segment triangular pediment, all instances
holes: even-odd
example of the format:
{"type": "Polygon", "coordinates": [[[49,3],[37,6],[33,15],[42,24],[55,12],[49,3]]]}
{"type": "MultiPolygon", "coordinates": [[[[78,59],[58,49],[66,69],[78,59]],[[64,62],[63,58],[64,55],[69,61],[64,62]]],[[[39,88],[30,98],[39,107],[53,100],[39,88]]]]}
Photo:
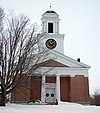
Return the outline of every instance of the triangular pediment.
{"type": "Polygon", "coordinates": [[[41,67],[68,67],[68,66],[61,63],[55,60],[51,59],[46,61],[45,61],[39,64],[41,67]]]}
{"type": "Polygon", "coordinates": [[[56,51],[50,51],[49,53],[51,54],[48,54],[48,57],[44,62],[40,63],[42,67],[63,67],[76,68],[88,68],[88,69],[91,67],[83,63],[79,62],[78,61],[71,58],[60,53],[56,51]]]}

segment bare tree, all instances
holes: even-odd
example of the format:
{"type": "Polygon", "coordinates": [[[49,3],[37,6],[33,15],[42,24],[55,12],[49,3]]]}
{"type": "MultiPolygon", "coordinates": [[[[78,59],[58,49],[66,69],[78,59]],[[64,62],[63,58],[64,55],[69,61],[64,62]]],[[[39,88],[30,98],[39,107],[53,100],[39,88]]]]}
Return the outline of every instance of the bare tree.
{"type": "Polygon", "coordinates": [[[5,106],[6,98],[7,94],[9,94],[18,84],[22,84],[21,83],[22,78],[26,78],[24,79],[26,80],[28,76],[33,74],[34,75],[39,67],[38,63],[40,63],[44,59],[46,55],[46,51],[45,49],[41,49],[41,45],[40,45],[43,34],[39,33],[37,33],[37,29],[33,24],[33,27],[29,25],[30,22],[28,18],[24,16],[20,16],[19,18],[17,17],[11,17],[10,20],[8,18],[7,26],[5,30],[2,30],[1,34],[0,32],[0,58],[1,64],[0,81],[0,86],[1,104],[3,106],[5,106]]]}
{"type": "Polygon", "coordinates": [[[96,88],[94,92],[94,94],[95,95],[91,96],[90,100],[90,104],[93,105],[95,105],[100,106],[100,88],[96,88]]]}
{"type": "Polygon", "coordinates": [[[1,7],[0,9],[0,33],[2,31],[3,27],[3,21],[4,15],[4,11],[1,7]]]}

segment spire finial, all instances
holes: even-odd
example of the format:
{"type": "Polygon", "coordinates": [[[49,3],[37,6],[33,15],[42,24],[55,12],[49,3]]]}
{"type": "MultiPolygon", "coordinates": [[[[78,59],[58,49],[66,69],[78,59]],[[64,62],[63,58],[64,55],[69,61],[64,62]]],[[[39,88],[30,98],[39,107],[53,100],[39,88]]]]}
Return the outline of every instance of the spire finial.
{"type": "Polygon", "coordinates": [[[49,6],[49,7],[51,11],[51,2],[49,6]]]}

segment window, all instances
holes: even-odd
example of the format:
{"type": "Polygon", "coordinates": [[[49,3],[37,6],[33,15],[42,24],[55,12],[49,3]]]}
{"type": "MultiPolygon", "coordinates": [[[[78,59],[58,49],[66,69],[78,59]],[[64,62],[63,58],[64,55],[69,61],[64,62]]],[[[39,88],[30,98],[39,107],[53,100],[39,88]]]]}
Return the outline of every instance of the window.
{"type": "Polygon", "coordinates": [[[46,93],[46,97],[49,97],[49,95],[50,94],[46,93]]]}
{"type": "Polygon", "coordinates": [[[53,23],[48,23],[48,33],[53,33],[53,23]]]}
{"type": "Polygon", "coordinates": [[[51,97],[54,97],[54,94],[52,92],[51,97]]]}

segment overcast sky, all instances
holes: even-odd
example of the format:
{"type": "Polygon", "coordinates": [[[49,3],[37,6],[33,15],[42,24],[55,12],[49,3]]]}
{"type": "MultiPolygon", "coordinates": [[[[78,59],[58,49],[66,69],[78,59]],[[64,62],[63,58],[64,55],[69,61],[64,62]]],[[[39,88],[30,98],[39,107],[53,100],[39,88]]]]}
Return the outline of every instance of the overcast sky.
{"type": "Polygon", "coordinates": [[[65,34],[65,38],[64,42],[65,46],[64,47],[65,51],[65,55],[75,59],[80,58],[81,58],[81,62],[82,62],[92,67],[91,68],[89,71],[90,91],[92,91],[96,88],[100,88],[100,0],[0,0],[0,5],[3,9],[4,8],[6,13],[14,11],[13,12],[17,15],[22,14],[26,15],[31,19],[32,23],[35,23],[36,22],[40,27],[41,23],[41,19],[42,15],[45,11],[49,10],[49,4],[51,3],[52,8],[51,9],[55,11],[59,16],[61,20],[60,23],[60,32],[61,34],[65,34]]]}

